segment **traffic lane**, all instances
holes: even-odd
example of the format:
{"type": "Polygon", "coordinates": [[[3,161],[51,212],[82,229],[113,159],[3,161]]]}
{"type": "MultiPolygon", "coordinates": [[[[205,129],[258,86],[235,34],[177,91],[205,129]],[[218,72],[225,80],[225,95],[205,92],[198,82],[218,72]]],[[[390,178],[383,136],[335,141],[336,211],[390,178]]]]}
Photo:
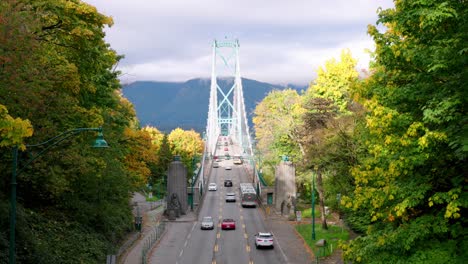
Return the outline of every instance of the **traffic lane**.
{"type": "Polygon", "coordinates": [[[248,235],[248,244],[252,249],[250,253],[251,259],[254,263],[259,264],[266,263],[264,264],[279,263],[286,263],[285,260],[280,251],[280,246],[274,237],[274,249],[267,248],[255,249],[255,239],[254,235],[259,232],[271,232],[270,228],[268,228],[260,214],[257,208],[244,208],[243,211],[244,219],[246,227],[246,232],[248,235]]]}
{"type": "MultiPolygon", "coordinates": [[[[274,242],[275,246],[273,249],[255,249],[255,239],[254,235],[259,232],[272,232],[267,226],[257,207],[257,208],[241,208],[241,211],[244,217],[244,221],[246,226],[246,232],[248,236],[248,244],[251,248],[250,257],[253,263],[287,263],[284,257],[281,253],[280,246],[275,238],[274,242]]],[[[247,172],[246,174],[245,171],[244,165],[238,167],[238,174],[240,182],[252,182],[248,178],[247,172]]]]}
{"type": "Polygon", "coordinates": [[[187,234],[189,234],[193,226],[193,222],[167,222],[165,229],[166,229],[164,237],[160,240],[156,249],[151,255],[149,263],[175,263],[179,257],[180,251],[179,249],[183,248],[187,234]]]}
{"type": "Polygon", "coordinates": [[[218,185],[217,191],[208,191],[205,195],[205,199],[199,212],[199,217],[195,227],[187,237],[186,242],[184,242],[184,246],[180,249],[178,263],[182,264],[201,263],[211,263],[213,256],[213,250],[216,239],[216,232],[219,214],[219,197],[220,187],[219,185],[221,172],[217,170],[213,170],[210,180],[218,185]],[[201,222],[204,216],[212,216],[215,226],[214,230],[201,230],[201,222]],[[199,242],[203,240],[203,244],[199,242]]]}
{"type": "Polygon", "coordinates": [[[215,226],[218,218],[218,198],[217,191],[211,191],[206,194],[205,199],[199,214],[199,218],[195,228],[187,238],[187,241],[183,249],[179,263],[183,264],[198,263],[210,263],[213,257],[213,250],[216,238],[216,227],[212,230],[201,230],[201,222],[204,216],[212,216],[215,226]],[[199,242],[203,240],[203,244],[199,242]]]}
{"type": "Polygon", "coordinates": [[[231,263],[235,264],[240,263],[249,263],[248,249],[250,250],[247,246],[244,228],[245,228],[243,217],[240,212],[238,203],[227,203],[224,199],[219,201],[223,207],[221,220],[227,218],[231,218],[235,220],[236,224],[236,230],[221,230],[221,226],[218,226],[220,230],[218,239],[217,240],[217,248],[215,248],[214,260],[218,263],[231,263]]]}

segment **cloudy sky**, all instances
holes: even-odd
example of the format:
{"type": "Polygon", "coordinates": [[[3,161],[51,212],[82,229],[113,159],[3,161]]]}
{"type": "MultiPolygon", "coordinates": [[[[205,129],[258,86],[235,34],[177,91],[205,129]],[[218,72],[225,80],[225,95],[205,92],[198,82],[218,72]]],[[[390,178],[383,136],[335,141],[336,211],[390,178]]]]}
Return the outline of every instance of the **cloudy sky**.
{"type": "Polygon", "coordinates": [[[342,49],[349,48],[355,58],[359,59],[358,68],[367,68],[369,58],[364,49],[373,49],[373,41],[367,34],[367,24],[376,24],[378,7],[389,8],[393,7],[393,0],[82,0],[97,7],[98,11],[113,18],[115,24],[106,30],[107,34],[106,39],[117,52],[126,56],[119,64],[119,68],[123,73],[121,80],[126,83],[138,80],[181,81],[199,77],[210,77],[211,73],[212,40],[238,39],[240,43],[240,62],[242,77],[278,84],[306,84],[314,79],[317,68],[333,57],[338,58],[342,49]]]}

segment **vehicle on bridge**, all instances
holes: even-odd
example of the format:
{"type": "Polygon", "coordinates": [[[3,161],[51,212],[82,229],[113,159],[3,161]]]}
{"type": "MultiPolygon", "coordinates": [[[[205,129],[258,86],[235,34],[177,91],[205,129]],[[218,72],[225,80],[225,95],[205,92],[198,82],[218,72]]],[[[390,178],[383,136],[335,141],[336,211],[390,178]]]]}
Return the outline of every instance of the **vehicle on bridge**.
{"type": "Polygon", "coordinates": [[[235,193],[231,192],[232,193],[226,193],[225,197],[225,201],[228,202],[236,202],[236,198],[235,193]]]}
{"type": "Polygon", "coordinates": [[[242,207],[256,207],[257,205],[257,197],[256,192],[252,184],[250,183],[240,183],[241,199],[241,203],[242,207]]]}
{"type": "Polygon", "coordinates": [[[217,186],[216,183],[210,183],[208,187],[208,190],[211,191],[216,191],[217,190],[217,186]]]}
{"type": "Polygon", "coordinates": [[[214,229],[214,225],[213,218],[210,216],[205,216],[207,217],[203,217],[203,219],[201,223],[201,229],[204,230],[208,229],[210,230],[214,229]]]}
{"type": "Polygon", "coordinates": [[[236,225],[235,220],[228,218],[224,219],[223,219],[221,224],[221,228],[222,230],[231,229],[235,230],[236,229],[236,225]]]}
{"type": "Polygon", "coordinates": [[[227,178],[224,182],[224,186],[227,187],[232,187],[233,185],[232,180],[228,179],[227,178]]]}
{"type": "Polygon", "coordinates": [[[255,235],[255,245],[257,249],[261,247],[269,247],[274,248],[273,239],[273,235],[270,233],[264,232],[260,232],[256,234],[255,235]]]}

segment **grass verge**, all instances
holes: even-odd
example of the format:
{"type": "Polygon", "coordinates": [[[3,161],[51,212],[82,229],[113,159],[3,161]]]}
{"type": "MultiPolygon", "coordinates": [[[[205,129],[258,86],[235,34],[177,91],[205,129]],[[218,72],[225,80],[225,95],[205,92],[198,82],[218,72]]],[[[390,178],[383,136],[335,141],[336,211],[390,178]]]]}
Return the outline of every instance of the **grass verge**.
{"type": "MultiPolygon", "coordinates": [[[[302,212],[302,218],[311,218],[312,211],[311,208],[309,208],[301,210],[302,212]]],[[[315,208],[315,216],[316,218],[320,218],[321,216],[320,206],[316,205],[315,208]]]]}
{"type": "Polygon", "coordinates": [[[341,227],[340,226],[328,225],[328,230],[322,229],[321,224],[315,224],[315,240],[312,240],[312,224],[300,224],[295,226],[297,231],[312,250],[316,256],[322,257],[326,256],[331,255],[336,248],[339,240],[349,240],[349,232],[341,227]],[[326,248],[320,248],[315,246],[316,242],[321,239],[326,239],[326,248]]]}

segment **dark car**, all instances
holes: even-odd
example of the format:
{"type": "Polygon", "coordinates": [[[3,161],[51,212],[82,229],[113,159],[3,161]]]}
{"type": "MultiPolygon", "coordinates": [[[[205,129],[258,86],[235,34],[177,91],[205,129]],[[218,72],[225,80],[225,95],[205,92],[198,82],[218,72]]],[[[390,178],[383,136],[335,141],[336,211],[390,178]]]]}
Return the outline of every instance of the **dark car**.
{"type": "Polygon", "coordinates": [[[224,182],[224,186],[227,187],[232,187],[233,185],[232,181],[230,180],[225,180],[224,182]]]}

